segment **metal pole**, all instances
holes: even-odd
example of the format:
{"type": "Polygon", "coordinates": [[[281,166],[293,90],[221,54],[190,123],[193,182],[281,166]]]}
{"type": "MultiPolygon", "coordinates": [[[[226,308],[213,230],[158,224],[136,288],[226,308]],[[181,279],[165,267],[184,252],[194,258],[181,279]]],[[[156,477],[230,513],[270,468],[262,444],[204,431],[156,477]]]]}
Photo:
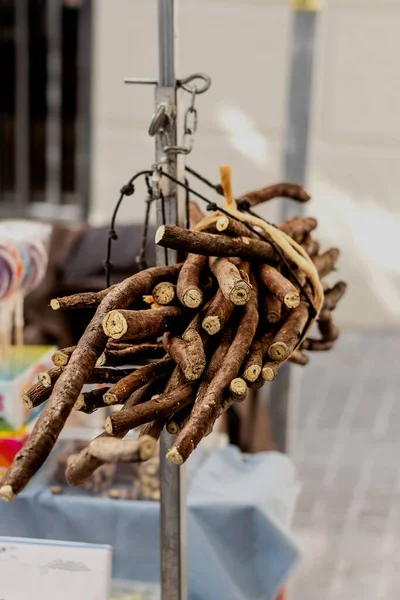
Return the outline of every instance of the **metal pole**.
{"type": "Polygon", "coordinates": [[[46,5],[47,40],[47,108],[46,131],[46,202],[50,205],[61,205],[61,168],[62,146],[61,115],[62,89],[62,63],[61,59],[62,31],[62,7],[61,0],[47,0],[46,5]]]}
{"type": "Polygon", "coordinates": [[[91,111],[91,75],[92,53],[92,0],[85,0],[79,8],[78,19],[77,77],[77,106],[76,131],[75,187],[80,207],[84,217],[87,217],[89,210],[90,182],[90,163],[91,111]]]}
{"type": "MultiPolygon", "coordinates": [[[[296,10],[293,15],[291,60],[289,78],[286,133],[284,148],[284,175],[285,179],[304,185],[306,181],[309,148],[310,116],[312,100],[312,90],[315,44],[320,13],[316,10],[296,10]]],[[[285,219],[299,214],[301,205],[285,199],[282,203],[281,217],[285,219]]]]}
{"type": "MultiPolygon", "coordinates": [[[[284,180],[305,184],[307,171],[312,93],[313,72],[315,45],[319,16],[320,0],[293,0],[292,47],[290,61],[286,131],[284,149],[284,180]]],[[[281,370],[279,376],[270,389],[271,396],[269,413],[273,437],[278,449],[283,452],[288,451],[293,443],[293,410],[295,410],[299,394],[300,376],[299,371],[286,364],[281,370]]],[[[282,200],[281,221],[301,213],[301,206],[289,200],[282,200]]]]}
{"type": "Polygon", "coordinates": [[[16,129],[15,150],[15,178],[16,202],[19,213],[29,203],[30,189],[30,156],[29,145],[30,139],[29,106],[29,9],[28,0],[16,0],[15,7],[15,35],[16,57],[16,87],[15,92],[16,96],[15,125],[16,129]]]}
{"type": "MultiPolygon", "coordinates": [[[[161,437],[160,452],[161,501],[161,600],[185,600],[187,596],[186,555],[186,504],[184,480],[184,470],[166,460],[166,454],[172,442],[170,434],[164,430],[161,437]]],[[[162,103],[166,103],[170,118],[170,125],[168,129],[169,143],[175,146],[177,137],[177,104],[175,60],[176,56],[176,39],[175,12],[176,4],[174,0],[158,0],[159,67],[159,82],[156,93],[157,107],[162,103]]],[[[178,199],[176,188],[170,186],[164,191],[164,207],[161,200],[157,200],[157,225],[163,224],[164,218],[167,223],[177,223],[178,199]]],[[[165,140],[163,135],[156,135],[156,161],[174,175],[180,172],[180,155],[170,155],[167,160],[164,150],[165,140]]],[[[166,255],[161,247],[157,253],[157,264],[176,261],[176,253],[170,252],[166,255]]]]}

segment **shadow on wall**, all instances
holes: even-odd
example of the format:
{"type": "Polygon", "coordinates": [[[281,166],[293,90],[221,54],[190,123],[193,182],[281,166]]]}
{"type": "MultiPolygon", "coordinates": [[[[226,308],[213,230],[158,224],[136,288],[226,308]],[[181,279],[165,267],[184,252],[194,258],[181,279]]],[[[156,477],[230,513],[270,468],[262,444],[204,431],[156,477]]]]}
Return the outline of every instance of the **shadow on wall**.
{"type": "Polygon", "coordinates": [[[316,217],[319,222],[319,239],[325,246],[338,245],[341,250],[341,259],[339,263],[340,277],[350,283],[348,291],[342,305],[338,309],[338,316],[342,325],[370,328],[400,328],[400,228],[400,217],[390,212],[380,205],[378,200],[370,197],[355,197],[334,184],[314,176],[309,185],[313,199],[307,207],[307,213],[316,217]]]}
{"type": "MultiPolygon", "coordinates": [[[[317,236],[320,242],[327,247],[338,246],[341,251],[341,259],[338,267],[340,278],[349,283],[348,293],[338,309],[337,318],[341,325],[351,327],[374,328],[387,328],[400,327],[400,230],[400,217],[393,214],[380,205],[376,199],[367,196],[362,198],[350,194],[333,183],[312,175],[310,185],[306,187],[314,199],[306,206],[306,212],[318,219],[319,224],[317,236]]],[[[256,168],[269,170],[272,160],[272,147],[267,137],[260,133],[256,123],[238,107],[230,106],[221,106],[216,110],[215,121],[227,137],[228,143],[256,168]]],[[[261,211],[265,217],[278,221],[279,207],[275,204],[261,211]]],[[[265,181],[265,185],[276,182],[265,181]]],[[[337,274],[332,276],[337,281],[337,274]]]]}
{"type": "Polygon", "coordinates": [[[257,167],[262,168],[267,164],[271,162],[271,145],[266,137],[260,133],[256,123],[247,115],[243,111],[236,107],[223,106],[217,110],[216,119],[218,124],[228,137],[227,139],[231,146],[257,167]]]}

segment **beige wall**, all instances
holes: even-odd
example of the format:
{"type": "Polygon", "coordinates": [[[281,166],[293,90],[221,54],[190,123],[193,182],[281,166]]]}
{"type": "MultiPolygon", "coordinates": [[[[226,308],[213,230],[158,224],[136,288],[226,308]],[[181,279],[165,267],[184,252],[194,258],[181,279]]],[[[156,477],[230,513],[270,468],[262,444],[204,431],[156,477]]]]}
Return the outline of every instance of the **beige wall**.
{"type": "MultiPolygon", "coordinates": [[[[339,273],[351,283],[348,298],[339,311],[340,322],[348,326],[397,327],[400,323],[400,207],[397,190],[400,171],[400,71],[398,65],[400,53],[400,0],[327,0],[322,14],[318,41],[313,113],[313,126],[308,187],[314,197],[308,212],[318,215],[322,242],[339,243],[343,250],[339,273]]],[[[198,98],[199,128],[194,151],[188,163],[216,181],[220,163],[229,163],[233,166],[235,189],[240,192],[280,180],[285,111],[285,91],[290,43],[290,19],[289,0],[218,1],[210,0],[180,0],[180,77],[199,70],[207,73],[214,79],[210,92],[198,98]]],[[[149,166],[153,159],[153,143],[146,133],[153,107],[153,90],[147,88],[123,85],[125,75],[155,77],[157,73],[156,5],[155,0],[96,0],[94,102],[93,183],[92,222],[104,222],[110,213],[119,188],[133,172],[149,166]]],[[[121,221],[141,219],[144,209],[140,194],[127,199],[121,221]]],[[[268,217],[274,218],[276,208],[270,207],[268,217]]]]}

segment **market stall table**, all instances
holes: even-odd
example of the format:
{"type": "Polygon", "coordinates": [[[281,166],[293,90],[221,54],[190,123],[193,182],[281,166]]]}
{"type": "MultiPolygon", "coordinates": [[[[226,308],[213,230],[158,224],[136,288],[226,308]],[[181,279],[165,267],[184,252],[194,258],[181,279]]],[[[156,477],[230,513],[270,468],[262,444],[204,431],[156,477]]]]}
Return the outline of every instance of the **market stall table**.
{"type": "MultiPolygon", "coordinates": [[[[245,457],[232,445],[214,452],[205,459],[189,480],[188,499],[188,550],[189,596],[191,600],[219,600],[227,598],[231,600],[275,600],[280,588],[299,557],[299,551],[288,532],[288,528],[297,493],[297,485],[292,464],[288,457],[274,452],[267,452],[245,457]]],[[[159,503],[146,501],[121,501],[85,496],[77,493],[54,495],[44,488],[44,471],[13,504],[0,504],[0,530],[2,535],[62,539],[79,542],[109,544],[114,547],[114,564],[113,575],[116,579],[158,582],[160,573],[159,552],[159,503]]]]}

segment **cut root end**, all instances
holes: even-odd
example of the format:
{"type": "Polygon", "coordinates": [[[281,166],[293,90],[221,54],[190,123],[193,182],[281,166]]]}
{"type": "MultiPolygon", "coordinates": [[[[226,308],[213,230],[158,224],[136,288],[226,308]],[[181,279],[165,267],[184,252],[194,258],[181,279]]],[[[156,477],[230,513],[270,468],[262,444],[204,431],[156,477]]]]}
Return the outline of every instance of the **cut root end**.
{"type": "Polygon", "coordinates": [[[43,387],[47,388],[51,387],[52,384],[50,375],[46,372],[43,372],[38,374],[38,380],[43,386],[43,387]]]}
{"type": "Polygon", "coordinates": [[[243,374],[244,379],[245,379],[250,382],[253,382],[257,380],[261,372],[261,367],[258,365],[252,365],[245,370],[243,374]]]}
{"type": "Polygon", "coordinates": [[[171,303],[175,298],[175,286],[168,282],[162,282],[155,286],[152,295],[155,302],[161,305],[167,305],[171,303]]]}
{"type": "Polygon", "coordinates": [[[230,386],[230,391],[237,397],[241,397],[246,395],[247,391],[247,385],[245,381],[241,378],[236,378],[231,381],[229,388],[230,386]]]}
{"type": "Polygon", "coordinates": [[[284,299],[284,303],[287,307],[291,309],[296,308],[299,306],[300,302],[300,294],[296,291],[292,291],[294,292],[289,292],[285,295],[284,299]]]}
{"type": "Polygon", "coordinates": [[[157,446],[157,441],[150,436],[143,436],[140,440],[140,450],[139,452],[141,461],[145,461],[149,459],[153,456],[157,446]]]}
{"type": "Polygon", "coordinates": [[[104,334],[113,339],[120,339],[127,332],[128,326],[127,322],[124,316],[118,310],[113,310],[106,314],[102,323],[104,334]]]}
{"type": "Polygon", "coordinates": [[[216,222],[216,227],[217,231],[221,232],[226,230],[228,228],[229,224],[229,220],[227,216],[222,216],[218,218],[216,222]]]}
{"type": "Polygon", "coordinates": [[[261,372],[263,380],[271,382],[277,377],[277,370],[273,366],[267,365],[265,366],[264,366],[261,372]]]}
{"type": "Polygon", "coordinates": [[[113,405],[118,404],[118,398],[115,394],[111,392],[108,392],[104,394],[103,399],[106,405],[113,405]]]}
{"type": "Polygon", "coordinates": [[[206,365],[205,360],[199,360],[199,361],[189,366],[185,369],[184,374],[185,378],[190,381],[194,381],[200,378],[204,371],[206,365]]]}
{"type": "Polygon", "coordinates": [[[204,319],[202,323],[202,328],[210,335],[214,335],[220,331],[221,327],[221,325],[219,317],[215,316],[209,316],[204,319]]]}
{"type": "Polygon", "coordinates": [[[163,239],[165,231],[165,226],[163,225],[157,229],[155,236],[155,243],[157,244],[163,239]]]}
{"type": "Polygon", "coordinates": [[[68,362],[70,357],[66,354],[60,350],[54,353],[52,357],[52,361],[54,365],[60,367],[64,367],[66,366],[68,362]]]}
{"type": "Polygon", "coordinates": [[[55,299],[51,299],[50,303],[50,307],[54,310],[59,310],[60,308],[60,303],[57,299],[53,298],[55,299]]]}
{"type": "Polygon", "coordinates": [[[26,409],[30,410],[33,408],[33,404],[31,400],[28,395],[29,394],[24,393],[22,396],[22,401],[26,409]]]}
{"type": "Polygon", "coordinates": [[[113,435],[113,428],[112,421],[110,417],[107,417],[107,418],[105,422],[105,430],[108,434],[113,435]]]}
{"type": "Polygon", "coordinates": [[[201,291],[198,289],[194,288],[189,290],[184,294],[183,300],[183,304],[188,308],[196,308],[200,306],[203,300],[203,295],[201,291]]]}
{"type": "Polygon", "coordinates": [[[179,433],[180,429],[179,425],[175,422],[174,421],[170,421],[167,425],[166,428],[169,434],[170,433],[172,435],[176,435],[179,433]]]}
{"type": "Polygon", "coordinates": [[[243,281],[238,283],[237,283],[230,293],[229,298],[233,304],[240,306],[246,305],[249,299],[251,290],[250,286],[247,282],[243,281]]]}
{"type": "Polygon", "coordinates": [[[182,465],[184,461],[178,450],[175,448],[173,448],[168,451],[166,456],[168,460],[174,464],[178,465],[182,465]]]}
{"type": "Polygon", "coordinates": [[[289,350],[287,346],[284,342],[275,342],[270,346],[268,350],[268,354],[270,358],[276,361],[283,361],[287,359],[289,355],[289,350]]]}
{"type": "Polygon", "coordinates": [[[13,491],[12,487],[10,485],[6,485],[1,487],[0,488],[0,499],[1,499],[7,502],[13,502],[16,497],[16,495],[13,491]]]}
{"type": "Polygon", "coordinates": [[[86,406],[83,394],[80,394],[77,399],[74,406],[74,410],[79,411],[83,409],[86,406]]]}

